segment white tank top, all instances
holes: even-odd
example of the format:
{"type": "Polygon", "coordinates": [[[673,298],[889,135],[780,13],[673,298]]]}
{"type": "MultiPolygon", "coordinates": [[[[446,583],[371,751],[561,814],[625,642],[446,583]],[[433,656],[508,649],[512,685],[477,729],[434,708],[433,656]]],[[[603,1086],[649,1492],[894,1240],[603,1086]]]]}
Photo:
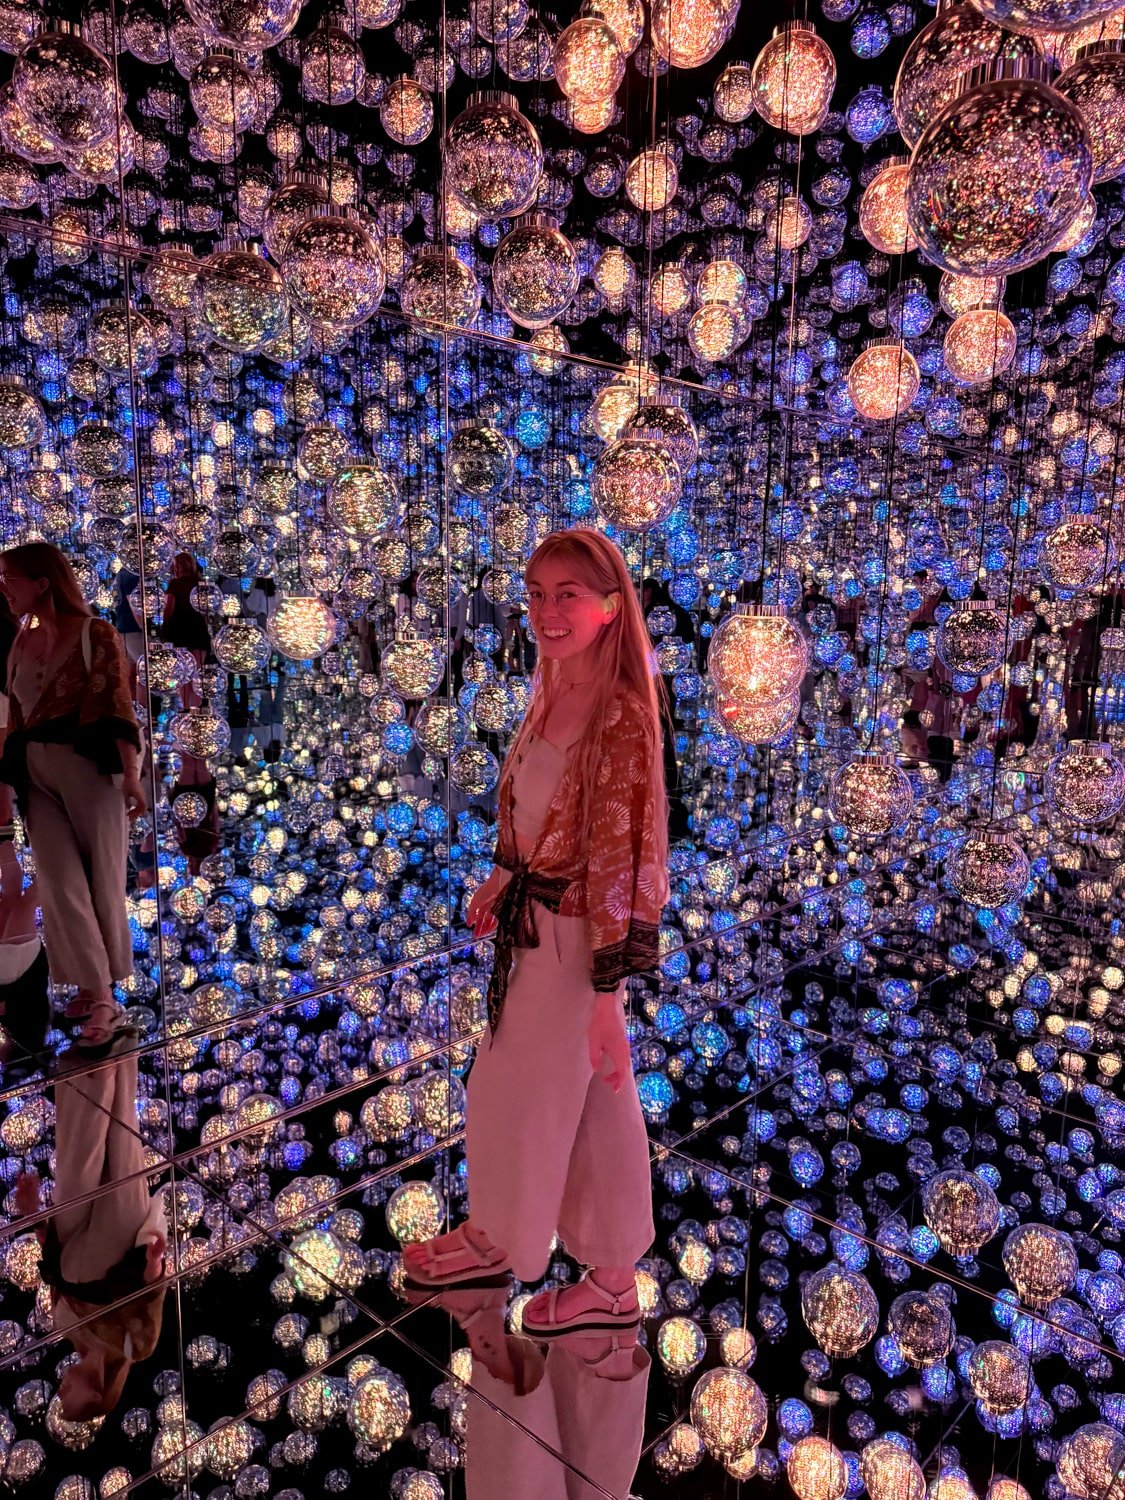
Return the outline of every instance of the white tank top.
{"type": "Polygon", "coordinates": [[[512,777],[512,827],[518,853],[523,859],[529,855],[539,837],[565,768],[569,753],[532,731],[525,739],[517,755],[512,777]]]}

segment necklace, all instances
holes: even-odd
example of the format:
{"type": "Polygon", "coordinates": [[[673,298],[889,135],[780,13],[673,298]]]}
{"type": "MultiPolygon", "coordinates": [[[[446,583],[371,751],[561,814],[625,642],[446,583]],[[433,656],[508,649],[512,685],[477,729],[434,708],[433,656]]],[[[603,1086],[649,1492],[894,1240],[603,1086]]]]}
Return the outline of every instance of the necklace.
{"type": "Polygon", "coordinates": [[[581,682],[563,682],[563,690],[569,690],[573,688],[589,686],[596,679],[588,679],[581,682]]]}

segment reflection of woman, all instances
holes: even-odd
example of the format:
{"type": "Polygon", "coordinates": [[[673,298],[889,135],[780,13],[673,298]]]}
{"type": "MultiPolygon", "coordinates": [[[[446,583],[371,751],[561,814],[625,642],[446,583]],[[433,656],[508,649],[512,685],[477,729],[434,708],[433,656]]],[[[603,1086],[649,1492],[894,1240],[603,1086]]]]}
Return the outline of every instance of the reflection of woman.
{"type": "MultiPolygon", "coordinates": [[[[200,572],[195,559],[190,553],[182,552],[175,556],[164,603],[160,637],[166,643],[190,652],[199,668],[203,666],[211,649],[211,636],[206,620],[195,607],[190,596],[200,581],[200,572]]],[[[193,687],[186,683],[182,687],[182,702],[185,709],[197,705],[199,701],[193,687]]]]}
{"type": "Polygon", "coordinates": [[[667,896],[667,811],[660,752],[659,686],[650,669],[649,636],[621,553],[597,531],[578,529],[549,536],[534,552],[525,577],[540,654],[529,709],[503,767],[495,869],[470,903],[468,917],[477,935],[496,930],[496,957],[489,992],[489,1036],[481,1045],[469,1079],[467,1133],[471,1218],[455,1231],[405,1251],[408,1280],[423,1288],[496,1280],[513,1270],[525,1282],[543,1276],[556,1230],[575,1258],[593,1268],[578,1285],[533,1299],[524,1312],[524,1330],[536,1338],[574,1330],[633,1328],[640,1322],[634,1271],[654,1236],[647,1138],[635,1088],[621,1002],[624,977],[656,965],[660,913],[667,896]]]}
{"type": "Polygon", "coordinates": [[[107,621],[92,618],[70,564],[58,549],[46,543],[31,543],[0,553],[0,587],[22,623],[9,659],[10,727],[4,742],[0,776],[17,790],[35,859],[51,976],[55,983],[76,986],[79,994],[67,1013],[86,1017],[77,1046],[94,1056],[104,1055],[123,1024],[123,1012],[113,1001],[111,985],[132,975],[132,941],[125,908],[128,820],[145,812],[146,802],[136,769],[140,738],[128,686],[128,668],[117,632],[107,621]]]}

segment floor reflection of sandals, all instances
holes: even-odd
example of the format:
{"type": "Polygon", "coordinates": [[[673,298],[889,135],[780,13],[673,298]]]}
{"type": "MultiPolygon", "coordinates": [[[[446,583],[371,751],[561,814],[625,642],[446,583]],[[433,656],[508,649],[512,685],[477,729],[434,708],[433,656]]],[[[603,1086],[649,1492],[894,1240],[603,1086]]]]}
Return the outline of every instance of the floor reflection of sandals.
{"type": "Polygon", "coordinates": [[[139,1036],[137,1028],[126,1020],[125,1009],[113,1001],[96,1001],[89,1014],[83,1032],[73,1041],[72,1050],[89,1060],[101,1060],[127,1042],[135,1042],[139,1036]]]}
{"type": "Polygon", "coordinates": [[[527,1395],[539,1385],[545,1371],[546,1362],[542,1350],[527,1338],[508,1334],[503,1324],[508,1295],[508,1287],[445,1289],[436,1299],[434,1305],[448,1311],[467,1338],[472,1356],[496,1379],[511,1387],[517,1395],[527,1395]],[[495,1320],[494,1337],[482,1326],[491,1316],[495,1320]]]}
{"type": "Polygon", "coordinates": [[[433,1240],[423,1242],[417,1247],[425,1251],[426,1263],[422,1276],[416,1276],[407,1268],[404,1285],[408,1290],[429,1292],[462,1287],[480,1287],[491,1288],[506,1287],[512,1279],[511,1265],[507,1253],[494,1246],[484,1250],[473,1245],[466,1235],[464,1222],[446,1237],[453,1242],[452,1248],[442,1251],[435,1250],[433,1240]],[[476,1258],[476,1265],[464,1266],[465,1257],[476,1258]],[[451,1267],[460,1262],[462,1267],[455,1272],[451,1267]]]}
{"type": "Polygon", "coordinates": [[[522,1326],[524,1333],[535,1339],[559,1338],[567,1334],[624,1332],[639,1327],[641,1320],[639,1302],[635,1285],[617,1293],[609,1292],[587,1275],[577,1284],[586,1288],[600,1306],[587,1307],[567,1317],[558,1316],[558,1299],[567,1288],[553,1288],[534,1297],[523,1307],[522,1326]]]}

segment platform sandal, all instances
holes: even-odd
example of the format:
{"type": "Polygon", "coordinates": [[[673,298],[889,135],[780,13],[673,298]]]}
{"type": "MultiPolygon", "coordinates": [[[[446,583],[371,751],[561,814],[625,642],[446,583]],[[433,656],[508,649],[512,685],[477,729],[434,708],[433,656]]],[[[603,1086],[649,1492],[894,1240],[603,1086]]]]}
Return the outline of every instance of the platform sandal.
{"type": "Polygon", "coordinates": [[[418,1247],[425,1251],[426,1265],[421,1275],[414,1275],[408,1269],[405,1278],[406,1287],[414,1291],[430,1291],[469,1286],[486,1287],[504,1287],[511,1279],[511,1266],[508,1254],[493,1245],[487,1252],[477,1248],[467,1239],[463,1223],[450,1233],[450,1239],[455,1242],[452,1248],[444,1251],[433,1250],[433,1240],[424,1242],[418,1247]],[[454,1271],[445,1268],[467,1256],[476,1258],[477,1264],[454,1271]]]}
{"type": "Polygon", "coordinates": [[[641,1322],[639,1303],[635,1285],[619,1293],[608,1292],[588,1275],[581,1280],[602,1307],[586,1308],[568,1317],[558,1317],[558,1299],[565,1288],[555,1288],[537,1295],[523,1308],[522,1327],[525,1334],[536,1339],[553,1338],[580,1332],[620,1332],[638,1328],[641,1322]]]}

